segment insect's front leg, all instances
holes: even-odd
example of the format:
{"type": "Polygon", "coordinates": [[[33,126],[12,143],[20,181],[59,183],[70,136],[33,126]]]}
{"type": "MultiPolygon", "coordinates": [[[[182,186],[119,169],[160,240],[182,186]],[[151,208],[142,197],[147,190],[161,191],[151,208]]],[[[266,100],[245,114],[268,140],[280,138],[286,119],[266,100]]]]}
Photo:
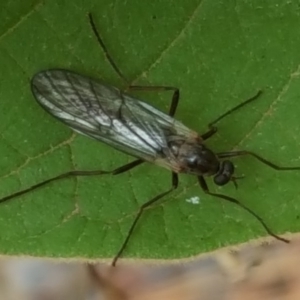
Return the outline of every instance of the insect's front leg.
{"type": "Polygon", "coordinates": [[[230,109],[214,120],[208,124],[209,131],[200,136],[203,138],[201,139],[205,140],[209,138],[214,135],[217,131],[218,130],[215,124],[216,124],[221,120],[235,111],[252,102],[258,98],[262,93],[262,91],[258,91],[256,95],[250,98],[234,107],[230,109]]]}
{"type": "Polygon", "coordinates": [[[205,140],[209,138],[214,135],[217,131],[218,130],[216,126],[210,126],[209,124],[209,131],[201,135],[201,137],[204,141],[205,140]]]}
{"type": "Polygon", "coordinates": [[[210,192],[207,184],[203,176],[198,176],[198,181],[203,191],[207,194],[212,196],[235,204],[242,208],[248,212],[257,219],[267,232],[268,234],[272,236],[276,239],[289,244],[289,240],[283,238],[277,235],[270,229],[259,215],[258,215],[252,210],[236,199],[233,198],[223,194],[215,193],[210,192]]]}
{"type": "Polygon", "coordinates": [[[251,156],[255,158],[261,162],[276,170],[281,171],[296,170],[300,170],[300,167],[287,167],[279,166],[271,162],[255,153],[250,151],[244,150],[240,150],[238,151],[233,151],[227,152],[217,153],[218,158],[222,159],[225,158],[235,157],[247,155],[251,156]]]}

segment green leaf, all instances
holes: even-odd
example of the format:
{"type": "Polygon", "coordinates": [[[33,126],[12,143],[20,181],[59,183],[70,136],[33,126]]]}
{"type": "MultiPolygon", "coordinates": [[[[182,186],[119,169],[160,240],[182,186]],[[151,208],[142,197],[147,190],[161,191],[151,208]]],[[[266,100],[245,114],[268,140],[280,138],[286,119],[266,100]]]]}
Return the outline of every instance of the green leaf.
{"type": "MultiPolygon", "coordinates": [[[[263,95],[255,102],[220,122],[218,132],[207,144],[217,152],[244,149],[251,150],[280,165],[293,166],[300,165],[299,144],[300,76],[300,9],[298,1],[273,1],[269,4],[262,1],[154,1],[148,2],[133,0],[113,2],[107,0],[97,1],[45,1],[12,1],[0,4],[0,63],[1,67],[0,94],[1,107],[0,138],[0,197],[5,196],[67,171],[77,169],[113,169],[133,159],[105,145],[73,133],[61,123],[50,116],[38,106],[30,91],[30,80],[36,72],[50,68],[65,68],[106,81],[121,88],[126,86],[110,66],[91,31],[87,16],[92,11],[100,33],[116,63],[131,83],[137,84],[178,86],[181,92],[181,99],[176,117],[190,127],[202,133],[206,132],[208,123],[235,105],[263,90],[263,95]]],[[[146,164],[122,175],[71,179],[57,182],[2,204],[0,208],[0,253],[5,254],[64,257],[112,258],[122,244],[139,206],[170,187],[170,172],[154,165],[146,164]]],[[[261,225],[248,213],[235,205],[204,195],[193,176],[181,175],[178,190],[144,213],[124,253],[124,257],[163,258],[181,258],[266,235],[261,225]],[[194,205],[185,201],[196,196],[200,197],[200,204],[194,205]]],[[[235,159],[237,176],[246,175],[245,179],[238,181],[238,191],[231,184],[218,189],[208,177],[210,190],[234,197],[253,210],[278,234],[299,231],[300,191],[300,172],[278,172],[250,157],[235,159]]],[[[168,110],[171,95],[167,93],[138,93],[139,97],[164,111],[168,110]]]]}

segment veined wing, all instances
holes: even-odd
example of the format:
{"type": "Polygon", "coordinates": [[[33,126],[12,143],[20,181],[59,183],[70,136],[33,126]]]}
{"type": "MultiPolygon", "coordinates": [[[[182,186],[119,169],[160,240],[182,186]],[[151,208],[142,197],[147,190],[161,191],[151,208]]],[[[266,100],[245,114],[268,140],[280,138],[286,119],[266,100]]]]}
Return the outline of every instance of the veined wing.
{"type": "Polygon", "coordinates": [[[185,138],[196,134],[181,123],[151,106],[132,97],[123,93],[117,88],[100,83],[86,77],[64,70],[49,70],[38,73],[32,78],[32,91],[38,102],[44,109],[77,132],[109,144],[117,149],[139,158],[149,161],[153,161],[157,159],[162,159],[170,155],[168,146],[168,142],[173,136],[185,138]]]}

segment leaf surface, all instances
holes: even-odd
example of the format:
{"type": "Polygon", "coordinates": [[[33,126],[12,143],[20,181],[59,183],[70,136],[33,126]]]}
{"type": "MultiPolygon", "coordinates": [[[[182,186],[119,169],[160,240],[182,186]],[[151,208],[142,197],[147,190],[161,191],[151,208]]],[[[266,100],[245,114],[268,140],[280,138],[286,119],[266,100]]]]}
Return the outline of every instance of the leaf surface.
{"type": "MultiPolygon", "coordinates": [[[[0,5],[0,63],[1,67],[0,94],[1,119],[0,126],[0,196],[4,196],[69,170],[80,169],[113,169],[133,159],[105,145],[75,134],[40,108],[30,92],[30,80],[36,72],[50,68],[63,68],[104,80],[121,88],[126,86],[109,65],[90,28],[87,13],[92,12],[100,33],[116,63],[132,84],[176,86],[180,88],[181,98],[176,118],[201,133],[207,132],[207,124],[233,106],[263,90],[263,95],[255,102],[220,122],[219,131],[207,144],[217,152],[244,149],[251,150],[280,165],[295,166],[300,165],[300,124],[299,120],[300,102],[299,68],[300,62],[300,8],[297,1],[274,1],[270,4],[259,1],[185,1],[152,1],[148,3],[132,0],[124,2],[99,1],[45,1],[10,1],[0,5]]],[[[140,205],[170,187],[170,175],[168,171],[146,164],[122,175],[71,179],[55,183],[1,205],[0,210],[0,253],[7,254],[62,257],[110,258],[115,255],[122,243],[140,205]]],[[[180,186],[176,192],[145,212],[124,254],[128,257],[161,258],[181,258],[266,235],[260,224],[241,208],[203,194],[194,177],[182,175],[180,179],[180,186]],[[185,201],[196,196],[201,197],[198,206],[185,201]]],[[[262,217],[276,234],[299,231],[300,191],[300,172],[277,172],[249,157],[235,159],[237,177],[245,174],[245,179],[239,181],[238,191],[230,185],[217,189],[209,178],[210,190],[237,198],[262,217]]],[[[168,111],[171,93],[144,93],[134,94],[164,111],[168,111]]]]}

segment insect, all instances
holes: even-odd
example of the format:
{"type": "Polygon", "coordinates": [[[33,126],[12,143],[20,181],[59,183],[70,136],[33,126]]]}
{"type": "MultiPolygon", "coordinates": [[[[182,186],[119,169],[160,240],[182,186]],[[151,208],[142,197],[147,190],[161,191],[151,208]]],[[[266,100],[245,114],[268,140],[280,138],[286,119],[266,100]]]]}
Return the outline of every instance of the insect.
{"type": "MultiPolygon", "coordinates": [[[[171,186],[167,191],[163,192],[144,203],[139,209],[126,237],[112,263],[113,267],[126,247],[137,223],[145,209],[176,189],[179,183],[178,174],[188,174],[196,176],[200,186],[206,194],[234,203],[245,209],[256,218],[270,235],[284,242],[288,241],[272,232],[260,216],[237,200],[224,194],[210,192],[205,177],[212,176],[215,184],[221,186],[231,182],[235,184],[237,179],[234,175],[234,166],[230,158],[240,156],[249,155],[272,168],[278,170],[300,170],[300,167],[280,167],[272,163],[253,152],[245,150],[215,153],[205,145],[204,141],[213,136],[217,131],[216,123],[233,112],[255,100],[262,94],[261,90],[254,96],[226,112],[208,125],[208,131],[201,135],[185,126],[174,118],[175,113],[178,105],[180,92],[178,88],[162,86],[128,86],[127,90],[173,91],[172,100],[168,115],[116,88],[84,76],[65,70],[53,69],[40,72],[34,76],[31,82],[32,92],[38,103],[50,114],[77,132],[105,143],[136,158],[134,161],[110,171],[97,170],[93,171],[87,171],[75,170],[62,174],[0,199],[3,202],[34,190],[51,182],[74,176],[92,176],[108,174],[116,175],[132,169],[146,162],[152,163],[171,171],[171,186]]],[[[125,77],[114,62],[97,30],[91,14],[89,14],[89,20],[93,31],[109,62],[116,73],[128,83],[125,77]]]]}

